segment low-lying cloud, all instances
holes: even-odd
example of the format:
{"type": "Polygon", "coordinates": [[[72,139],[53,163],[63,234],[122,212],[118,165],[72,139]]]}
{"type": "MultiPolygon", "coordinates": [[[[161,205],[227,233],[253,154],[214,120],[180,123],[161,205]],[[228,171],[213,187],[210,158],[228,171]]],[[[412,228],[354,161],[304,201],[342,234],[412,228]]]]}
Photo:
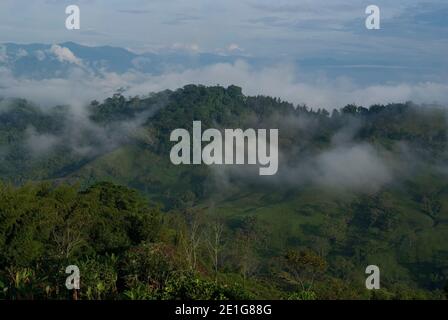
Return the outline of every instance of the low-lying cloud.
{"type": "Polygon", "coordinates": [[[213,177],[220,185],[233,184],[229,181],[242,181],[261,183],[281,187],[293,187],[311,185],[327,188],[369,193],[378,191],[382,187],[403,174],[403,170],[395,170],[401,160],[398,154],[394,156],[382,154],[380,150],[367,143],[355,143],[344,145],[336,145],[313,155],[304,155],[296,159],[294,163],[286,163],[285,159],[287,155],[283,152],[279,166],[279,170],[276,176],[257,178],[255,168],[250,166],[212,166],[213,177]]]}
{"type": "Polygon", "coordinates": [[[392,172],[388,165],[375,149],[370,144],[357,144],[359,145],[343,146],[334,148],[324,152],[317,157],[311,171],[311,179],[317,184],[334,188],[346,188],[358,190],[376,190],[392,180],[392,172]]]}
{"type": "Polygon", "coordinates": [[[298,80],[294,66],[290,65],[280,65],[273,67],[256,68],[241,60],[234,63],[220,63],[195,69],[189,69],[182,71],[168,71],[160,75],[152,75],[131,71],[121,74],[104,72],[100,75],[90,72],[79,66],[81,61],[67,52],[56,48],[59,57],[74,65],[69,74],[62,78],[56,78],[40,80],[22,79],[15,78],[7,68],[0,68],[0,96],[15,97],[23,97],[43,105],[68,104],[78,106],[83,105],[94,99],[100,100],[112,95],[118,88],[126,88],[125,94],[130,96],[142,95],[167,89],[176,89],[187,84],[220,85],[227,86],[232,84],[241,86],[246,95],[268,95],[278,97],[296,104],[305,104],[313,108],[324,108],[329,110],[353,103],[365,106],[398,102],[413,101],[417,103],[431,103],[448,104],[448,84],[433,82],[384,84],[361,86],[347,78],[323,79],[307,82],[298,80]]]}
{"type": "MultiPolygon", "coordinates": [[[[117,123],[113,129],[100,127],[90,121],[84,107],[92,100],[101,100],[112,95],[120,88],[125,88],[125,95],[131,96],[142,95],[167,89],[176,89],[187,84],[220,85],[237,85],[242,87],[245,94],[250,95],[262,94],[278,97],[296,104],[305,104],[315,109],[324,108],[329,110],[353,103],[365,106],[407,101],[448,104],[448,84],[431,82],[391,84],[360,86],[348,79],[327,79],[311,82],[298,81],[292,65],[282,65],[257,69],[242,61],[231,63],[220,63],[200,68],[181,71],[168,71],[160,75],[150,75],[134,71],[119,74],[105,72],[100,75],[90,72],[83,67],[81,60],[58,48],[54,48],[54,54],[74,65],[69,74],[62,78],[35,80],[14,77],[6,67],[0,68],[0,96],[26,98],[45,107],[57,105],[70,105],[73,116],[68,120],[65,132],[59,137],[38,133],[33,127],[27,130],[27,143],[31,151],[37,155],[47,152],[56,146],[63,143],[71,146],[74,152],[82,156],[95,154],[107,151],[100,147],[112,148],[140,125],[149,115],[142,115],[129,122],[117,123]],[[95,138],[96,144],[83,144],[85,134],[95,138]]],[[[377,190],[397,177],[397,163],[403,163],[398,154],[393,156],[375,146],[365,143],[354,143],[351,138],[356,129],[355,125],[334,135],[331,147],[314,154],[305,156],[296,163],[283,163],[281,154],[278,176],[265,179],[271,183],[277,181],[283,185],[302,185],[306,183],[327,187],[369,192],[377,190]]],[[[212,169],[221,184],[232,176],[249,177],[251,169],[233,166],[220,166],[212,169]]],[[[308,127],[317,129],[309,121],[292,123],[286,118],[282,125],[308,127]]]]}

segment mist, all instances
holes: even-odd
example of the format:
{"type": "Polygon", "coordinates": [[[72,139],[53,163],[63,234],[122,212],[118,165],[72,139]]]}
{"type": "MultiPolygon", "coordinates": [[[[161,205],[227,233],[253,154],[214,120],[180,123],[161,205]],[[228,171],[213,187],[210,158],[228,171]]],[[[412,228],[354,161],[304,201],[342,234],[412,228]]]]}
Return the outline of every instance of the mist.
{"type": "MultiPolygon", "coordinates": [[[[219,85],[225,86],[236,85],[242,87],[245,95],[267,95],[280,98],[295,104],[304,104],[314,109],[323,108],[330,110],[352,103],[365,106],[398,102],[412,101],[418,103],[429,103],[448,104],[448,84],[432,82],[382,84],[362,86],[357,84],[349,78],[343,77],[332,79],[321,77],[309,81],[299,80],[297,74],[295,66],[286,64],[280,64],[274,67],[255,68],[241,60],[231,63],[220,63],[200,68],[177,71],[167,71],[160,75],[153,75],[131,71],[122,74],[103,72],[99,75],[78,66],[79,61],[75,60],[69,73],[62,78],[57,78],[38,80],[19,78],[15,78],[7,68],[0,68],[0,96],[25,98],[45,106],[51,106],[59,104],[75,106],[79,108],[94,99],[100,100],[110,96],[119,89],[124,90],[124,94],[130,96],[143,95],[168,89],[176,89],[188,84],[219,85]]],[[[73,60],[77,57],[68,56],[73,60]]]]}
{"type": "MultiPolygon", "coordinates": [[[[281,63],[274,67],[255,68],[241,60],[234,63],[220,63],[200,68],[166,72],[160,75],[151,75],[132,70],[122,74],[106,72],[99,74],[90,71],[84,67],[81,60],[60,47],[52,47],[60,58],[72,65],[69,73],[60,78],[37,80],[14,77],[6,67],[0,68],[0,96],[25,98],[37,104],[45,111],[56,105],[70,106],[64,122],[62,133],[58,136],[40,132],[31,126],[26,131],[26,145],[34,156],[40,157],[60,146],[68,147],[76,156],[91,157],[104,153],[120,146],[140,127],[155,110],[137,116],[130,120],[114,122],[112,126],[101,126],[91,121],[87,107],[92,100],[102,100],[113,95],[118,90],[127,96],[142,96],[167,89],[176,89],[188,84],[217,85],[240,85],[246,95],[267,95],[281,98],[295,104],[306,105],[314,109],[321,108],[332,110],[352,103],[365,106],[407,101],[448,104],[448,84],[425,82],[414,84],[403,83],[361,86],[346,78],[329,79],[323,78],[307,82],[298,80],[294,66],[281,63]]],[[[378,146],[354,141],[353,137],[359,127],[359,123],[354,122],[334,134],[330,148],[311,154],[295,154],[293,162],[290,154],[297,152],[292,146],[289,151],[280,150],[279,174],[271,178],[258,178],[257,183],[265,181],[274,185],[298,186],[310,184],[326,187],[372,192],[404,175],[406,165],[413,156],[412,151],[391,153],[378,146]]],[[[222,184],[236,177],[242,181],[252,178],[252,168],[245,166],[212,166],[213,177],[222,184]]],[[[299,128],[303,131],[320,130],[312,119],[298,118],[281,118],[266,120],[264,126],[276,128],[281,123],[280,132],[299,128]]],[[[0,110],[7,110],[7,103],[1,101],[0,110]]]]}

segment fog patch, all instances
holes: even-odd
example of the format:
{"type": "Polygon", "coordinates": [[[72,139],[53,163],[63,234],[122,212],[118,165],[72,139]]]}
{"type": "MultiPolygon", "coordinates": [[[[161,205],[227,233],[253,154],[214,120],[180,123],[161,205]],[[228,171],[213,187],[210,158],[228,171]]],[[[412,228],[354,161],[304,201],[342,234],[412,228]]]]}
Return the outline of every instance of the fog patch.
{"type": "Polygon", "coordinates": [[[377,151],[370,144],[360,144],[358,145],[344,146],[338,147],[322,153],[316,157],[313,172],[311,179],[314,183],[325,187],[351,189],[356,190],[375,191],[392,180],[393,176],[390,169],[377,151]]]}
{"type": "Polygon", "coordinates": [[[48,134],[39,134],[34,127],[30,126],[32,127],[28,127],[25,133],[26,139],[25,144],[34,155],[39,156],[44,155],[51,151],[60,141],[60,138],[54,135],[48,134]]]}

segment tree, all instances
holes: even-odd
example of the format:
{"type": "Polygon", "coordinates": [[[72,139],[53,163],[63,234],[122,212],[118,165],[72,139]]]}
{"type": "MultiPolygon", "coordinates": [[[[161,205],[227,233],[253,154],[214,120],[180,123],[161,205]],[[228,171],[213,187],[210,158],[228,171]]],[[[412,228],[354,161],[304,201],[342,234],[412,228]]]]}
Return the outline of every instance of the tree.
{"type": "Polygon", "coordinates": [[[203,234],[201,229],[202,225],[202,212],[197,210],[185,210],[185,217],[186,229],[182,230],[180,235],[181,245],[182,245],[189,270],[192,271],[196,270],[198,258],[198,253],[199,247],[201,243],[203,234]]]}
{"type": "Polygon", "coordinates": [[[211,222],[209,224],[208,230],[207,245],[210,256],[213,266],[215,278],[215,282],[217,282],[217,279],[220,261],[220,257],[221,251],[223,247],[223,239],[224,225],[219,217],[213,217],[211,222]]]}
{"type": "Polygon", "coordinates": [[[438,200],[434,194],[424,194],[421,198],[421,204],[423,212],[429,216],[434,220],[437,219],[438,216],[441,210],[441,204],[438,200]]]}
{"type": "Polygon", "coordinates": [[[315,280],[322,276],[327,267],[327,264],[325,260],[311,250],[302,250],[298,251],[290,250],[284,255],[284,271],[280,274],[286,281],[294,285],[297,285],[299,290],[306,291],[311,291],[315,280]]]}
{"type": "Polygon", "coordinates": [[[258,244],[258,240],[260,240],[260,236],[258,230],[258,222],[256,217],[251,216],[244,218],[240,227],[236,232],[235,238],[236,254],[235,259],[238,267],[243,276],[244,285],[248,277],[256,268],[258,264],[258,260],[255,251],[258,244]]]}
{"type": "Polygon", "coordinates": [[[144,244],[132,248],[126,252],[124,262],[121,270],[124,275],[126,286],[130,291],[135,293],[135,290],[139,290],[142,284],[146,289],[143,291],[155,298],[162,293],[171,277],[173,277],[177,269],[177,261],[173,248],[162,243],[156,243],[154,244],[144,244]]]}

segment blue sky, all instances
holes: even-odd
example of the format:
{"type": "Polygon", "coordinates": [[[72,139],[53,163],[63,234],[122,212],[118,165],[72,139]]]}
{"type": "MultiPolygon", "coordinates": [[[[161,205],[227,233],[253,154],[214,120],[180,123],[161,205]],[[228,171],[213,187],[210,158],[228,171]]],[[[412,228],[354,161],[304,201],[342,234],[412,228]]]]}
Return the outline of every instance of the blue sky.
{"type": "Polygon", "coordinates": [[[88,45],[112,45],[128,48],[137,52],[173,50],[196,52],[210,52],[222,54],[268,58],[275,64],[288,64],[296,68],[297,82],[311,79],[315,82],[337,79],[340,83],[345,77],[356,84],[424,84],[429,82],[444,85],[448,82],[448,2],[444,0],[349,0],[223,0],[12,0],[1,0],[0,5],[0,42],[32,43],[37,42],[50,44],[71,41],[88,45]],[[65,6],[77,4],[81,10],[81,31],[69,31],[65,29],[65,6]],[[365,29],[366,7],[373,4],[381,8],[381,30],[369,30],[365,29]]]}

